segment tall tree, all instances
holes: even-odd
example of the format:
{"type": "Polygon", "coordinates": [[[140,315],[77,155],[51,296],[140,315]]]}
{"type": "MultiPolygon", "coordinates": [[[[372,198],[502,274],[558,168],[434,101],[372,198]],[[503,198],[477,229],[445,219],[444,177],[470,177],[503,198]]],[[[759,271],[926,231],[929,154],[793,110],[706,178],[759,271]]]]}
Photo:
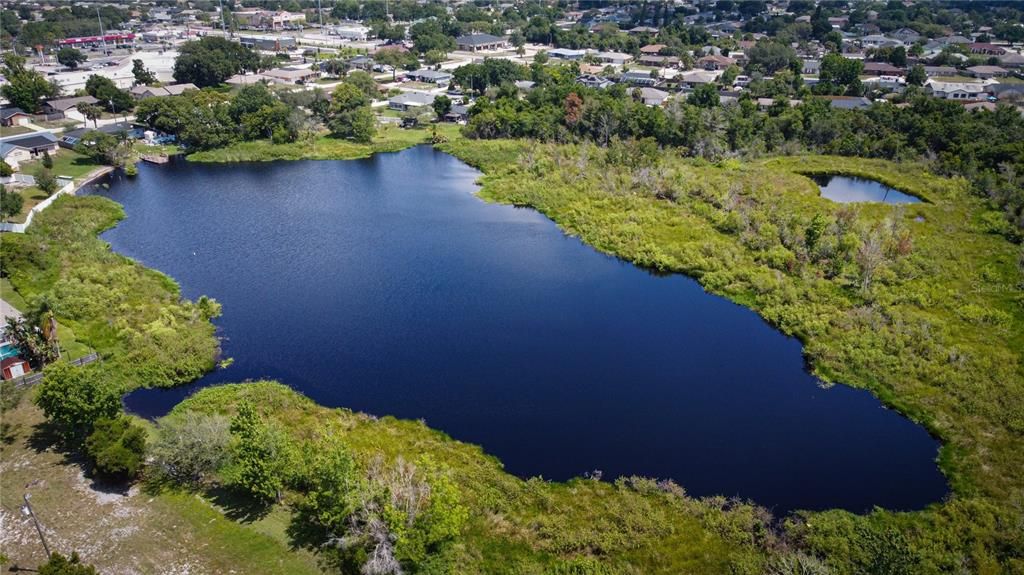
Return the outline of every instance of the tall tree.
{"type": "Polygon", "coordinates": [[[58,434],[66,440],[81,440],[91,434],[94,422],[102,418],[111,418],[117,416],[121,409],[120,389],[104,376],[98,363],[84,366],[73,366],[65,361],[59,361],[48,366],[44,370],[43,382],[38,386],[35,402],[43,411],[48,420],[56,426],[58,434]]]}
{"type": "Polygon", "coordinates": [[[93,74],[87,79],[85,87],[86,92],[100,101],[99,104],[103,106],[110,112],[124,112],[133,108],[135,104],[135,100],[130,93],[117,87],[112,80],[106,77],[93,74]]]}
{"type": "Polygon", "coordinates": [[[139,59],[133,59],[133,64],[132,71],[136,85],[151,85],[157,82],[156,76],[149,70],[145,66],[144,62],[139,59]]]}
{"type": "Polygon", "coordinates": [[[71,69],[77,69],[80,64],[86,62],[87,56],[77,49],[70,47],[62,47],[57,52],[56,57],[59,63],[71,69]]]}
{"type": "Polygon", "coordinates": [[[369,105],[369,101],[363,92],[353,85],[346,83],[342,83],[334,91],[328,122],[328,126],[334,136],[353,140],[363,143],[370,142],[375,131],[375,120],[369,105]]]}
{"type": "Polygon", "coordinates": [[[0,89],[0,93],[13,105],[31,113],[38,111],[42,104],[42,99],[56,97],[61,92],[58,85],[49,81],[41,74],[26,67],[24,58],[12,52],[8,52],[3,55],[3,65],[2,72],[7,81],[0,89]]]}
{"type": "Polygon", "coordinates": [[[208,36],[185,44],[180,48],[178,57],[175,61],[173,75],[176,81],[180,83],[190,82],[201,88],[220,85],[233,75],[248,71],[256,71],[259,66],[259,56],[247,47],[224,38],[208,36]]]}

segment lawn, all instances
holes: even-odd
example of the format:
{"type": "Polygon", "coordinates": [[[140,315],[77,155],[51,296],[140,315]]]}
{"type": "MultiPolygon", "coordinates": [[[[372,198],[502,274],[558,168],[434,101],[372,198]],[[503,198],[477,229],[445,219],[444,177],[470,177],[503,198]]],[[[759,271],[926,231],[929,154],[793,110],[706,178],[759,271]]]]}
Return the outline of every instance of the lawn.
{"type": "MultiPolygon", "coordinates": [[[[51,156],[53,163],[52,173],[57,176],[68,176],[78,180],[95,170],[104,166],[86,156],[71,150],[61,148],[57,153],[51,156]]],[[[42,160],[36,160],[21,164],[20,171],[26,174],[32,175],[42,168],[42,160]]]]}
{"type": "Polygon", "coordinates": [[[0,128],[0,137],[4,137],[25,134],[34,132],[34,130],[24,126],[12,126],[0,128]]]}
{"type": "Polygon", "coordinates": [[[48,196],[38,188],[34,186],[27,186],[17,191],[22,196],[23,200],[22,210],[16,215],[7,218],[5,221],[15,223],[24,223],[30,211],[39,203],[46,199],[48,196]]]}

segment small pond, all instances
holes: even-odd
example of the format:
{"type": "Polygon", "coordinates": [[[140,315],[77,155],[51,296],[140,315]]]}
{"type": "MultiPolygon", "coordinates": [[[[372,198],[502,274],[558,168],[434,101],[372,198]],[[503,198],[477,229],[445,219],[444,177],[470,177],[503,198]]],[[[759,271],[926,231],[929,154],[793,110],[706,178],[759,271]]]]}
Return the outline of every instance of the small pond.
{"type": "Polygon", "coordinates": [[[810,177],[819,185],[823,197],[838,203],[874,203],[901,204],[920,203],[921,199],[899,191],[876,181],[862,178],[833,175],[815,175],[810,177]]]}
{"type": "Polygon", "coordinates": [[[142,165],[136,179],[112,179],[110,189],[95,192],[123,203],[128,218],[102,236],[119,252],[177,278],[187,298],[207,294],[223,303],[223,316],[217,320],[225,355],[235,362],[191,385],[171,390],[141,390],[126,397],[127,408],[143,416],[160,416],[198,387],[251,378],[276,378],[325,405],[419,420],[499,457],[511,473],[560,480],[601,469],[605,479],[631,474],[674,479],[692,495],[739,495],[781,511],[838,507],[860,512],[875,506],[914,510],[943,497],[947,485],[934,462],[939,444],[922,428],[884,407],[867,392],[839,385],[825,390],[805,369],[800,343],[771,328],[752,311],[704,292],[696,281],[679,275],[657,276],[599,252],[560,231],[549,219],[532,210],[486,203],[474,195],[479,172],[454,158],[425,146],[357,161],[310,161],[205,165],[176,160],[165,166],[142,165]]]}

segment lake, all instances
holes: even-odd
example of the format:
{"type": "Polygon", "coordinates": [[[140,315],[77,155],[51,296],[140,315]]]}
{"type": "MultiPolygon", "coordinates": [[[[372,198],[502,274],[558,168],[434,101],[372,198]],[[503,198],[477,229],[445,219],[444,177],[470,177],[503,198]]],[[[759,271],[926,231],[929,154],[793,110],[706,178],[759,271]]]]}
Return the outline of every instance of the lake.
{"type": "Polygon", "coordinates": [[[811,177],[818,185],[823,197],[839,203],[878,203],[897,204],[920,203],[921,199],[899,191],[876,181],[862,178],[833,175],[816,175],[811,177]]]}
{"type": "Polygon", "coordinates": [[[94,191],[123,204],[128,218],[102,236],[115,250],[178,279],[187,298],[207,294],[223,303],[223,316],[216,321],[231,366],[180,389],[136,391],[125,398],[131,412],[158,417],[200,386],[259,378],[276,378],[322,404],[424,421],[460,440],[480,444],[515,474],[560,480],[601,469],[605,479],[633,474],[674,479],[694,496],[721,494],[752,499],[777,511],[838,507],[860,512],[874,506],[910,510],[940,500],[947,484],[934,462],[939,444],[921,428],[883,406],[867,392],[840,386],[824,389],[805,369],[799,342],[774,330],[751,311],[705,292],[694,280],[678,275],[658,276],[591,249],[533,210],[486,203],[475,196],[477,171],[450,156],[424,146],[356,161],[314,161],[203,165],[177,160],[165,166],[141,165],[137,179],[113,178],[109,190],[94,191]]]}

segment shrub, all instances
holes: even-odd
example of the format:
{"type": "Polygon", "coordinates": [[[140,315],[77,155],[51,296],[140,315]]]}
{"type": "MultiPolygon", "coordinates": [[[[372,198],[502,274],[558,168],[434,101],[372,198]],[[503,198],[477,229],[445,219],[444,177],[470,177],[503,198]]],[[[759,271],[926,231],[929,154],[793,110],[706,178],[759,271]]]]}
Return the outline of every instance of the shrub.
{"type": "Polygon", "coordinates": [[[86,451],[99,475],[109,480],[118,481],[129,480],[137,476],[143,465],[145,453],[145,430],[126,416],[119,416],[114,418],[102,418],[94,422],[92,434],[86,440],[86,451]]]}
{"type": "Polygon", "coordinates": [[[228,461],[231,436],[229,430],[230,423],[227,417],[220,415],[207,415],[190,411],[183,414],[172,414],[160,420],[158,424],[159,434],[150,451],[156,462],[169,476],[178,481],[201,481],[205,475],[215,472],[228,461]]]}
{"type": "Polygon", "coordinates": [[[98,575],[97,571],[93,566],[82,563],[76,552],[72,552],[71,556],[67,557],[55,552],[50,557],[47,562],[39,566],[38,575],[98,575]]]}
{"type": "Polygon", "coordinates": [[[50,196],[58,190],[59,182],[50,170],[45,167],[43,167],[35,174],[36,186],[48,196],[50,196]]]}
{"type": "Polygon", "coordinates": [[[66,441],[77,441],[83,439],[92,433],[94,423],[101,419],[116,417],[121,410],[120,390],[104,377],[96,363],[76,368],[63,360],[45,367],[43,381],[39,386],[35,402],[43,411],[49,421],[56,426],[58,434],[66,441]]]}

